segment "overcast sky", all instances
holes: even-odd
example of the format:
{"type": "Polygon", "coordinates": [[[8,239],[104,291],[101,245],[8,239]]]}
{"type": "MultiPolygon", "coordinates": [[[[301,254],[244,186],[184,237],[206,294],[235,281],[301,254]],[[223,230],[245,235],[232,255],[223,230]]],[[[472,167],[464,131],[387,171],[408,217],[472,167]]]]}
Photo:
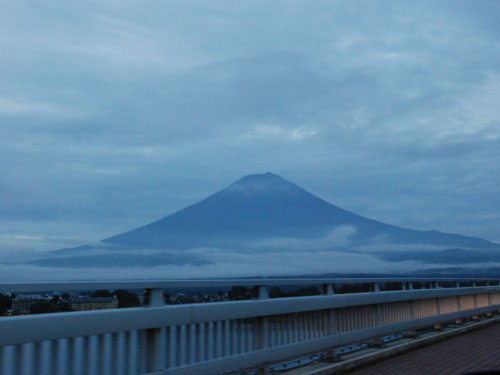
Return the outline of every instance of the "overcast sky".
{"type": "Polygon", "coordinates": [[[500,240],[500,1],[301,1],[218,1],[209,2],[169,1],[40,1],[0,0],[0,250],[53,249],[95,241],[158,219],[202,199],[247,174],[272,171],[336,205],[371,218],[414,229],[432,229],[500,240]]]}

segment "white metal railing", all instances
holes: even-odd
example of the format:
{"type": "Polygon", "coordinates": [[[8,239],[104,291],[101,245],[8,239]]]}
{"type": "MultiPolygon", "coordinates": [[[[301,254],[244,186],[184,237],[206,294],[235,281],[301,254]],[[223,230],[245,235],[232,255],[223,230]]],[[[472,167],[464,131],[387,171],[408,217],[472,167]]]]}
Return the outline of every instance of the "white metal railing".
{"type": "Polygon", "coordinates": [[[0,292],[28,293],[32,292],[112,289],[148,289],[150,298],[148,307],[5,317],[0,317],[0,375],[31,374],[119,375],[126,374],[213,374],[242,371],[254,368],[263,373],[270,364],[360,341],[475,315],[496,312],[500,309],[500,279],[414,279],[367,278],[363,279],[268,279],[145,281],[22,283],[0,283],[0,292]],[[259,287],[259,299],[180,305],[163,305],[162,290],[168,288],[207,287],[229,287],[234,285],[259,287]],[[278,285],[321,285],[324,295],[302,297],[268,298],[267,287],[278,285]],[[333,284],[372,284],[372,292],[335,294],[333,284]],[[380,284],[400,282],[403,290],[380,291],[380,284]],[[431,284],[431,289],[413,289],[415,282],[431,284]]]}

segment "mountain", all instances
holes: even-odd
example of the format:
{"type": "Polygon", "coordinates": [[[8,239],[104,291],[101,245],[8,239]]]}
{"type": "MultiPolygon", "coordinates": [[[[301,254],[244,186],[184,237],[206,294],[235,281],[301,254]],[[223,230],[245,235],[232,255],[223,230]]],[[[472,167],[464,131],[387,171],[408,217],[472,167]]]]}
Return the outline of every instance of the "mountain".
{"type": "Polygon", "coordinates": [[[222,190],[197,203],[159,220],[128,232],[105,239],[104,243],[133,248],[186,248],[210,246],[233,245],[250,240],[282,237],[309,239],[327,236],[329,232],[341,226],[351,227],[356,231],[349,238],[355,244],[368,244],[375,240],[397,244],[423,244],[443,246],[456,246],[470,248],[495,248],[499,245],[477,238],[431,231],[419,231],[402,228],[362,217],[327,202],[275,174],[266,173],[246,176],[222,190]]]}
{"type": "Polygon", "coordinates": [[[123,267],[129,265],[148,267],[159,265],[188,265],[195,266],[215,264],[214,257],[217,251],[252,254],[270,251],[304,250],[310,252],[327,250],[336,251],[343,259],[344,254],[369,253],[380,260],[392,262],[415,261],[424,264],[460,264],[497,261],[500,257],[494,250],[500,249],[500,245],[482,239],[455,234],[407,229],[363,217],[329,203],[275,174],[266,173],[246,176],[220,191],[199,202],[152,223],[105,239],[96,244],[52,252],[50,256],[32,262],[37,265],[59,267],[123,267]],[[389,250],[403,248],[405,252],[389,250]]]}

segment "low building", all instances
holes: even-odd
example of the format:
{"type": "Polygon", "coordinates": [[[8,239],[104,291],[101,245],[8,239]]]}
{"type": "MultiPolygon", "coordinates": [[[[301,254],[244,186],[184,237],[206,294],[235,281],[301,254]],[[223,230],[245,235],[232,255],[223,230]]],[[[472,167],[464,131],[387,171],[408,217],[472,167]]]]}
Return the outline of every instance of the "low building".
{"type": "Polygon", "coordinates": [[[37,303],[43,301],[47,301],[51,299],[45,296],[39,295],[20,295],[12,300],[12,315],[26,314],[30,314],[31,310],[31,306],[37,303]]]}
{"type": "Polygon", "coordinates": [[[115,296],[113,297],[96,297],[96,298],[81,296],[71,297],[68,300],[69,305],[73,311],[95,310],[106,309],[110,309],[117,308],[118,304],[118,300],[115,296]]]}

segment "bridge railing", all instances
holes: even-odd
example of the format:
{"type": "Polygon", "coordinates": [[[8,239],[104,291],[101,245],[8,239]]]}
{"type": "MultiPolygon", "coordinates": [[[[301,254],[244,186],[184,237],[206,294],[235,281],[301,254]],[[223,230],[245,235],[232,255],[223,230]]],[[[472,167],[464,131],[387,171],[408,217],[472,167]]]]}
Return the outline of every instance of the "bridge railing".
{"type": "Polygon", "coordinates": [[[205,374],[234,373],[253,368],[264,374],[268,365],[305,355],[330,350],[339,346],[476,315],[499,312],[500,306],[500,279],[266,279],[154,281],[80,282],[54,283],[0,283],[0,292],[27,293],[54,290],[60,291],[111,289],[147,289],[149,296],[148,306],[134,308],[4,317],[0,317],[0,375],[24,374],[90,374],[94,375],[129,374],[205,374]],[[168,288],[209,287],[229,287],[233,285],[258,287],[258,299],[249,300],[179,305],[163,305],[162,290],[168,288]],[[277,298],[268,298],[268,287],[279,285],[321,285],[324,293],[316,296],[277,298]],[[335,294],[334,284],[372,284],[372,292],[335,294]],[[402,290],[380,291],[383,283],[401,283],[402,290]],[[416,282],[431,285],[426,289],[412,289],[416,282]]]}

